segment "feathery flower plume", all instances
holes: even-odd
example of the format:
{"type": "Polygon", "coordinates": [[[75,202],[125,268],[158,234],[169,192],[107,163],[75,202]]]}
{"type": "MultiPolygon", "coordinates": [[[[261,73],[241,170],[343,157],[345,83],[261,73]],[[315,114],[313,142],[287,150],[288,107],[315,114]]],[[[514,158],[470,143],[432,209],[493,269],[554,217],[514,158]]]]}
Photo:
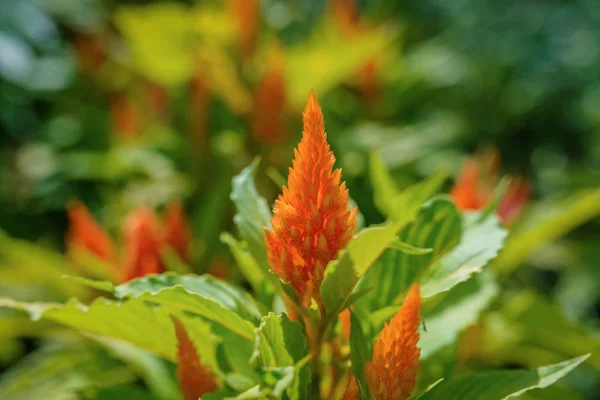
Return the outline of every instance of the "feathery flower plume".
{"type": "Polygon", "coordinates": [[[124,240],[124,265],[122,270],[124,282],[125,281],[151,274],[165,272],[161,261],[160,252],[162,243],[161,236],[160,223],[156,215],[152,210],[145,208],[140,208],[129,215],[124,226],[123,236],[124,240]]]}
{"type": "Polygon", "coordinates": [[[107,233],[98,223],[83,203],[78,201],[69,204],[67,212],[70,224],[66,240],[69,251],[79,248],[86,249],[100,258],[106,261],[112,261],[114,258],[114,246],[110,237],[107,233]]]}
{"type": "MultiPolygon", "coordinates": [[[[499,175],[498,171],[500,167],[499,157],[496,151],[492,149],[488,149],[475,156],[468,159],[464,162],[462,170],[450,194],[459,209],[464,210],[480,210],[486,207],[492,200],[495,188],[499,180],[499,175]]],[[[512,180],[498,206],[497,212],[500,219],[505,225],[510,225],[522,211],[529,200],[530,184],[526,179],[518,177],[512,180]]]]}
{"type": "Polygon", "coordinates": [[[303,113],[304,129],[302,139],[294,153],[293,167],[289,169],[288,183],[275,203],[272,221],[273,229],[266,229],[265,240],[271,267],[283,280],[291,284],[304,305],[309,306],[311,296],[321,305],[320,286],[327,263],[337,257],[338,252],[346,246],[355,230],[357,209],[348,210],[348,193],[345,182],[341,182],[341,169],[332,170],[335,158],[326,139],[323,116],[315,95],[312,91],[303,113]]]}
{"type": "Polygon", "coordinates": [[[366,364],[366,379],[373,400],[404,400],[409,398],[416,383],[416,378],[419,367],[420,350],[417,346],[419,339],[418,329],[420,322],[419,314],[421,305],[419,287],[416,283],[410,289],[404,302],[399,310],[389,323],[385,325],[378,338],[374,343],[372,360],[366,364]]]}
{"type": "Polygon", "coordinates": [[[194,345],[183,325],[176,317],[171,316],[174,325],[178,343],[178,349],[177,358],[178,364],[177,375],[180,382],[181,391],[185,400],[197,400],[202,396],[208,393],[215,392],[218,388],[218,384],[216,378],[212,375],[209,367],[202,364],[194,345]]]}

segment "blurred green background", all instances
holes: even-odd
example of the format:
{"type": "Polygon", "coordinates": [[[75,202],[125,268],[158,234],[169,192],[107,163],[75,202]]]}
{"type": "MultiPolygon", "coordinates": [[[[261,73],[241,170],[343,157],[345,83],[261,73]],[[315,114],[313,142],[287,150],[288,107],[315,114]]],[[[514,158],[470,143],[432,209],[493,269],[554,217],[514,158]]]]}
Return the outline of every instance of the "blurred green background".
{"type": "MultiPolygon", "coordinates": [[[[275,199],[301,133],[301,110],[310,90],[316,91],[324,111],[328,136],[352,195],[367,223],[380,222],[369,177],[369,154],[376,151],[402,188],[440,169],[458,177],[465,156],[486,148],[497,148],[503,174],[526,177],[532,187],[527,215],[532,221],[578,203],[577,193],[600,186],[600,7],[597,0],[505,0],[351,1],[265,0],[196,1],[89,0],[1,0],[0,11],[0,228],[9,236],[63,251],[68,223],[65,208],[74,199],[82,200],[113,237],[120,238],[123,216],[140,205],[159,208],[179,199],[184,205],[193,233],[192,268],[197,272],[224,270],[233,280],[237,274],[226,246],[218,240],[221,231],[232,231],[233,206],[229,199],[232,177],[259,155],[261,159],[258,190],[270,200],[275,199]]],[[[572,225],[560,219],[553,227],[557,233],[572,231],[555,242],[553,235],[519,259],[525,268],[510,267],[503,284],[514,297],[500,300],[490,317],[517,317],[511,312],[524,307],[551,307],[537,313],[562,316],[571,341],[589,340],[599,350],[600,314],[600,227],[593,211],[572,225]]],[[[484,364],[509,367],[544,363],[549,354],[539,351],[517,360],[496,349],[481,356],[484,364]]],[[[563,398],[596,398],[600,360],[595,359],[587,372],[574,378],[576,391],[563,398]]],[[[5,368],[36,345],[28,342],[17,351],[5,352],[5,368]]],[[[60,295],[27,293],[20,296],[30,300],[60,299],[60,295]]],[[[0,287],[14,295],[15,285],[7,280],[0,287]]],[[[600,205],[598,190],[587,201],[600,205]]]]}

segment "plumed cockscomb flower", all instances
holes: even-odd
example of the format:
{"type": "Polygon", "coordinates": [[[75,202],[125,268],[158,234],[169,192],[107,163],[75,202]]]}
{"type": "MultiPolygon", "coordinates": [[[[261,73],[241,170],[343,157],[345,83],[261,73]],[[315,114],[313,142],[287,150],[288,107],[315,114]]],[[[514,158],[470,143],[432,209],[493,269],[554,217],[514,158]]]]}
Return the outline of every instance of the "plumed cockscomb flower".
{"type": "Polygon", "coordinates": [[[372,400],[404,400],[409,398],[416,383],[416,379],[419,367],[420,350],[417,346],[419,339],[418,329],[420,324],[419,314],[421,306],[421,300],[419,290],[419,286],[415,284],[409,291],[405,300],[398,312],[392,319],[389,324],[386,324],[374,344],[372,360],[366,364],[366,378],[372,400]]]}
{"type": "Polygon", "coordinates": [[[184,400],[197,400],[202,396],[208,393],[215,392],[218,388],[218,383],[215,377],[213,376],[209,367],[202,364],[198,354],[194,345],[183,325],[177,317],[171,316],[174,325],[178,343],[178,348],[177,359],[178,365],[177,374],[184,400]]]}
{"type": "Polygon", "coordinates": [[[337,257],[338,252],[345,247],[351,238],[355,229],[357,209],[349,210],[348,203],[348,193],[345,182],[341,182],[341,169],[333,170],[335,158],[326,139],[323,116],[314,93],[311,93],[303,113],[304,130],[301,141],[294,153],[293,167],[289,169],[288,183],[275,203],[272,221],[272,229],[266,229],[265,239],[271,268],[285,281],[291,284],[305,306],[309,305],[311,296],[320,304],[320,287],[327,264],[337,257]]]}
{"type": "MultiPolygon", "coordinates": [[[[450,193],[459,209],[464,210],[482,210],[493,200],[495,188],[500,179],[499,175],[500,161],[499,156],[494,149],[487,149],[465,160],[460,174],[450,193]]],[[[522,177],[515,177],[511,181],[498,205],[497,214],[504,225],[510,226],[521,213],[528,202],[530,194],[530,182],[522,177]]]]}
{"type": "Polygon", "coordinates": [[[136,210],[128,216],[124,226],[123,236],[124,242],[124,263],[122,271],[124,281],[151,274],[156,274],[164,272],[161,260],[161,249],[162,245],[161,228],[160,222],[153,210],[145,208],[141,208],[136,210]]]}
{"type": "Polygon", "coordinates": [[[112,261],[115,255],[113,242],[108,234],[98,222],[94,218],[87,208],[83,203],[77,201],[69,204],[68,208],[69,228],[66,240],[69,251],[73,251],[77,248],[82,248],[96,255],[97,257],[106,261],[112,261]]]}

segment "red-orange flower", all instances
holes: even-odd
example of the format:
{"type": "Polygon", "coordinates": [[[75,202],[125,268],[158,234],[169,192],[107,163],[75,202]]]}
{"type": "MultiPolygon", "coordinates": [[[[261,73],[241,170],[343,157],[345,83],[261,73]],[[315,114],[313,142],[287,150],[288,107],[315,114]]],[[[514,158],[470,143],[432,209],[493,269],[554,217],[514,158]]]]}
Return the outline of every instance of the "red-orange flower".
{"type": "Polygon", "coordinates": [[[162,245],[162,241],[160,223],[154,212],[146,208],[140,208],[129,215],[124,226],[123,238],[124,240],[124,263],[122,271],[124,281],[154,273],[159,273],[164,272],[160,254],[162,245]]]}
{"type": "Polygon", "coordinates": [[[271,268],[285,281],[291,284],[305,306],[309,304],[311,296],[321,304],[319,291],[325,268],[329,262],[337,257],[338,252],[346,246],[355,229],[357,209],[348,210],[348,193],[345,182],[341,182],[341,169],[332,170],[335,158],[326,139],[323,116],[314,93],[311,93],[303,114],[304,129],[301,141],[294,153],[293,167],[289,169],[288,183],[275,203],[272,221],[272,229],[266,229],[265,239],[271,268]]]}
{"type": "Polygon", "coordinates": [[[372,361],[368,362],[366,366],[366,378],[372,400],[404,400],[409,397],[416,383],[416,379],[419,367],[420,350],[417,346],[419,339],[418,329],[420,322],[419,314],[421,305],[419,286],[415,284],[409,291],[405,300],[398,312],[392,319],[389,324],[386,324],[374,344],[372,361]]]}
{"type": "MultiPolygon", "coordinates": [[[[463,165],[462,171],[450,193],[459,209],[464,210],[480,210],[486,207],[492,199],[495,188],[499,180],[499,168],[500,164],[498,154],[493,150],[487,150],[474,157],[467,159],[463,165]]],[[[511,182],[498,206],[497,213],[502,222],[506,225],[510,225],[521,212],[527,203],[529,198],[530,186],[529,182],[522,178],[515,178],[511,182]]]]}
{"type": "Polygon", "coordinates": [[[74,202],[68,205],[69,229],[66,240],[67,244],[70,251],[76,248],[84,248],[103,260],[110,261],[114,260],[114,245],[109,235],[97,222],[83,203],[79,202],[74,202]]]}
{"type": "Polygon", "coordinates": [[[185,400],[197,400],[202,396],[208,393],[215,392],[218,388],[218,382],[211,372],[210,367],[202,364],[194,345],[183,325],[175,316],[170,316],[173,321],[178,342],[178,349],[177,358],[178,364],[177,375],[180,382],[181,391],[185,400]]]}
{"type": "Polygon", "coordinates": [[[239,45],[242,55],[246,57],[251,55],[254,51],[259,20],[260,4],[259,0],[230,0],[229,5],[230,11],[233,18],[237,23],[239,45]]]}
{"type": "MultiPolygon", "coordinates": [[[[123,239],[122,258],[120,264],[120,280],[126,281],[153,273],[161,273],[166,270],[161,257],[161,253],[165,247],[170,247],[185,261],[189,261],[189,247],[191,236],[181,205],[177,202],[167,205],[163,224],[153,210],[145,208],[138,209],[129,214],[123,227],[123,239]]],[[[104,230],[94,219],[85,206],[78,201],[69,205],[68,211],[70,225],[66,240],[69,251],[79,247],[84,248],[116,267],[117,261],[112,240],[104,230]]]]}

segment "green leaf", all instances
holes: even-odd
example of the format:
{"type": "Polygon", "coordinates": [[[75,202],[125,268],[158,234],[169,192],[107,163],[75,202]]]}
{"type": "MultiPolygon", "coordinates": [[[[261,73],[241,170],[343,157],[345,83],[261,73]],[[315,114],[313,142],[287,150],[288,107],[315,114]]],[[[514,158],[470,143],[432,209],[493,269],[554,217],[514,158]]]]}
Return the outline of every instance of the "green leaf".
{"type": "Polygon", "coordinates": [[[433,248],[423,248],[417,247],[407,243],[400,240],[395,240],[390,246],[390,248],[397,250],[405,254],[410,255],[423,255],[428,254],[433,252],[433,248]]]}
{"type": "Polygon", "coordinates": [[[444,298],[440,300],[440,305],[429,313],[425,314],[424,318],[427,328],[427,332],[421,331],[419,346],[421,350],[421,358],[426,359],[444,346],[454,343],[462,331],[477,321],[481,312],[485,310],[497,294],[499,289],[491,274],[484,272],[460,284],[451,289],[444,298]]]}
{"type": "Polygon", "coordinates": [[[424,299],[450,289],[457,284],[466,280],[474,273],[479,273],[486,264],[496,257],[503,245],[508,232],[500,225],[496,215],[492,214],[483,215],[475,213],[465,214],[463,229],[463,234],[458,245],[429,268],[420,280],[421,284],[421,294],[424,299]]]}
{"type": "Polygon", "coordinates": [[[367,387],[365,375],[365,368],[367,361],[371,360],[368,343],[363,331],[360,319],[351,311],[350,351],[350,355],[352,372],[356,378],[361,392],[361,398],[366,398],[366,393],[362,393],[367,387]]]}
{"type": "Polygon", "coordinates": [[[264,242],[264,228],[270,228],[272,215],[268,204],[265,199],[259,195],[254,184],[254,178],[260,159],[256,157],[253,162],[232,179],[232,185],[231,200],[234,202],[237,212],[234,217],[234,221],[238,229],[243,240],[247,243],[250,252],[260,267],[268,274],[268,263],[265,243],[264,242]]]}
{"type": "Polygon", "coordinates": [[[394,248],[386,250],[366,274],[359,284],[360,288],[373,287],[377,290],[372,291],[361,304],[366,304],[369,310],[377,310],[395,303],[400,303],[402,295],[412,284],[417,278],[427,272],[438,261],[459,242],[461,233],[461,215],[452,202],[444,197],[438,197],[424,204],[419,210],[414,221],[407,225],[398,235],[399,239],[391,244],[404,243],[409,243],[412,248],[430,248],[428,252],[418,251],[400,252],[394,248]]]}
{"type": "Polygon", "coordinates": [[[441,173],[435,174],[424,180],[405,189],[406,190],[400,191],[395,187],[393,179],[380,157],[373,153],[370,156],[370,176],[374,191],[374,200],[376,205],[382,213],[389,218],[402,223],[410,222],[423,203],[432,198],[439,190],[441,186],[448,176],[441,173]]]}
{"type": "MultiPolygon", "coordinates": [[[[289,320],[285,314],[277,315],[270,312],[267,316],[263,317],[262,322],[256,332],[256,341],[253,360],[260,363],[263,369],[269,369],[281,367],[292,367],[302,360],[307,354],[307,340],[303,332],[302,326],[297,322],[289,320]]],[[[289,382],[291,386],[286,391],[290,399],[303,399],[308,397],[308,387],[310,380],[310,369],[305,365],[295,372],[293,382],[289,382]]]]}
{"type": "Polygon", "coordinates": [[[12,238],[0,229],[0,292],[7,296],[18,288],[24,289],[29,288],[40,294],[47,294],[50,299],[65,299],[71,296],[85,298],[90,295],[90,290],[62,277],[71,274],[76,271],[62,254],[29,242],[12,238]]]}
{"type": "Polygon", "coordinates": [[[408,400],[418,400],[422,398],[426,393],[430,391],[444,380],[441,377],[440,379],[429,385],[428,387],[421,391],[410,396],[408,400]]]}
{"type": "Polygon", "coordinates": [[[421,400],[437,399],[452,400],[502,400],[512,398],[533,389],[547,387],[566,375],[588,358],[589,354],[556,364],[546,366],[531,370],[524,370],[494,371],[477,373],[454,379],[445,380],[423,396],[421,400]]]}
{"type": "Polygon", "coordinates": [[[261,317],[261,313],[250,295],[244,291],[209,275],[180,275],[173,273],[165,273],[158,275],[150,275],[133,280],[115,287],[114,294],[117,298],[138,297],[158,294],[165,289],[172,290],[178,289],[182,293],[190,293],[189,299],[199,298],[218,303],[219,306],[232,311],[242,318],[258,323],[261,317]]]}
{"type": "Polygon", "coordinates": [[[397,224],[389,224],[384,226],[370,227],[362,230],[357,238],[353,239],[345,249],[341,251],[337,259],[328,264],[321,287],[321,296],[328,314],[335,316],[344,308],[358,281],[381,254],[394,241],[396,233],[399,228],[397,224]]]}
{"type": "Polygon", "coordinates": [[[230,311],[223,308],[215,302],[187,292],[180,287],[163,290],[155,294],[146,293],[127,301],[115,301],[99,298],[87,306],[73,299],[63,305],[50,303],[26,303],[0,297],[0,307],[5,307],[25,311],[35,320],[44,318],[84,332],[124,340],[172,361],[176,360],[177,343],[170,316],[174,315],[181,320],[193,341],[202,360],[218,370],[215,353],[217,341],[211,330],[211,326],[198,316],[204,317],[212,323],[219,324],[236,333],[238,337],[253,342],[253,328],[251,324],[230,311]]]}
{"type": "Polygon", "coordinates": [[[264,292],[273,293],[273,287],[280,287],[280,281],[274,274],[261,268],[247,249],[248,245],[244,242],[240,242],[228,233],[222,233],[220,236],[221,242],[227,244],[241,272],[253,288],[256,293],[260,295],[264,292]]]}
{"type": "Polygon", "coordinates": [[[500,278],[506,276],[518,268],[538,249],[544,245],[552,242],[584,223],[600,215],[600,189],[593,189],[580,192],[567,198],[552,201],[548,204],[544,203],[529,212],[527,217],[510,236],[505,248],[493,265],[500,278]]]}
{"type": "Polygon", "coordinates": [[[513,339],[505,342],[497,341],[493,353],[486,353],[485,357],[495,362],[518,363],[522,365],[529,365],[537,361],[536,353],[527,350],[533,347],[537,352],[544,351],[550,352],[551,357],[575,356],[584,352],[592,352],[588,363],[600,369],[600,339],[593,333],[569,320],[564,314],[560,307],[551,300],[531,291],[525,291],[509,299],[494,317],[495,325],[491,324],[485,328],[492,337],[509,336],[513,335],[513,339]],[[499,333],[498,330],[501,326],[505,326],[499,333]],[[504,324],[498,324],[500,320],[504,324]]]}
{"type": "Polygon", "coordinates": [[[400,193],[395,184],[394,179],[380,157],[377,153],[369,153],[369,176],[374,192],[374,204],[383,215],[388,216],[392,215],[395,206],[394,201],[399,195],[400,193]]]}

